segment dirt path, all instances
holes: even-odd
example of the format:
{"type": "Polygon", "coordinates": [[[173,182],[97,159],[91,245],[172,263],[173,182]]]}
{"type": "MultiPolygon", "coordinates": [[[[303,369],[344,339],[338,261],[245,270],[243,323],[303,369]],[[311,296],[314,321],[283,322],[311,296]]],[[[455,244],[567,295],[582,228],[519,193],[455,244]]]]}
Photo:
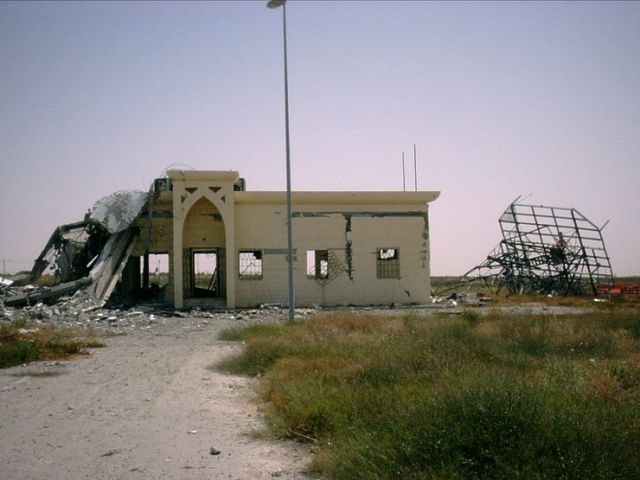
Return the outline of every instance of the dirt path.
{"type": "Polygon", "coordinates": [[[144,328],[134,328],[126,335],[108,338],[108,348],[92,350],[91,356],[72,361],[39,363],[0,371],[0,478],[13,480],[62,479],[270,479],[308,479],[304,472],[309,461],[308,450],[295,443],[261,441],[250,437],[246,433],[261,427],[263,421],[255,402],[255,380],[221,374],[206,368],[225,356],[238,351],[240,345],[216,340],[216,332],[241,322],[231,319],[166,318],[144,328]],[[24,376],[46,373],[51,376],[24,376]],[[221,453],[211,455],[212,448],[221,453]]]}

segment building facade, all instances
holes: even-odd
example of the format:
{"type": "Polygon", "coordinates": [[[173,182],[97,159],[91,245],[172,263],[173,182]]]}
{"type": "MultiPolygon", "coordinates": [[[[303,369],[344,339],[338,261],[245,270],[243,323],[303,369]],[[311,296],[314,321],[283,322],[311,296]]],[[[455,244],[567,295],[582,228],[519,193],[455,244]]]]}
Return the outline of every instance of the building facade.
{"type": "MultiPolygon", "coordinates": [[[[149,256],[165,258],[168,266],[168,283],[163,290],[164,299],[178,308],[213,305],[236,307],[252,307],[263,304],[286,304],[288,300],[287,257],[287,213],[285,192],[245,192],[243,179],[234,171],[190,171],[174,170],[168,172],[168,178],[156,180],[154,200],[134,223],[140,233],[130,260],[129,272],[142,272],[138,282],[149,288],[149,256]]],[[[335,306],[427,303],[431,294],[428,204],[439,196],[439,192],[293,192],[293,219],[294,279],[297,306],[335,306]]]]}

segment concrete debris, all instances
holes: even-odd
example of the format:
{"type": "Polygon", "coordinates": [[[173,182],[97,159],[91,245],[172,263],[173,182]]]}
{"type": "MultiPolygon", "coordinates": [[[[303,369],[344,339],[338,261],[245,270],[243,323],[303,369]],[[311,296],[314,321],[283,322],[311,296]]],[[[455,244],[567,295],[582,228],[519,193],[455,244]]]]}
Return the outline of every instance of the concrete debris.
{"type": "Polygon", "coordinates": [[[81,279],[56,285],[51,287],[34,288],[28,284],[24,289],[23,293],[14,294],[6,298],[4,302],[7,306],[17,307],[35,304],[39,302],[51,299],[57,299],[67,294],[75,292],[80,288],[91,283],[91,280],[87,278],[81,278],[81,279]]]}
{"type": "Polygon", "coordinates": [[[189,311],[175,311],[170,308],[163,309],[153,305],[139,305],[129,309],[105,308],[87,309],[85,301],[80,291],[53,305],[48,305],[42,302],[20,308],[10,307],[3,303],[0,296],[0,324],[21,320],[26,320],[33,324],[32,329],[51,322],[61,326],[102,331],[119,335],[139,331],[153,334],[175,322],[177,318],[188,319],[192,322],[192,328],[199,329],[212,322],[229,320],[231,316],[242,316],[242,320],[234,320],[243,325],[278,322],[285,318],[287,311],[275,312],[271,310],[244,310],[241,315],[236,311],[223,310],[207,311],[196,309],[189,311]]]}
{"type": "Polygon", "coordinates": [[[471,293],[453,293],[447,297],[437,296],[432,297],[432,305],[448,306],[455,307],[459,305],[476,306],[484,306],[493,302],[495,300],[480,293],[475,294],[471,293]]]}
{"type": "Polygon", "coordinates": [[[31,272],[13,277],[14,284],[22,286],[28,283],[34,283],[45,273],[53,274],[61,283],[77,280],[88,275],[92,260],[99,254],[107,240],[109,234],[99,225],[86,221],[82,221],[57,227],[50,237],[46,245],[39,256],[35,261],[31,272]]]}
{"type": "Polygon", "coordinates": [[[87,289],[87,293],[96,305],[103,306],[113,291],[117,283],[129,257],[133,249],[137,233],[132,229],[128,229],[112,235],[107,242],[89,274],[91,283],[87,289]]]}
{"type": "Polygon", "coordinates": [[[142,210],[149,200],[149,193],[140,191],[120,191],[112,194],[101,199],[96,202],[90,212],[89,217],[96,222],[102,225],[112,234],[121,232],[127,229],[131,224],[140,214],[142,210]]]}
{"type": "Polygon", "coordinates": [[[140,214],[150,196],[146,193],[133,191],[129,192],[124,191],[115,193],[98,201],[83,221],[61,226],[55,229],[30,272],[24,272],[9,279],[1,278],[0,291],[4,296],[4,304],[11,307],[22,307],[35,305],[40,302],[53,303],[63,300],[65,296],[74,294],[73,308],[80,307],[83,311],[103,307],[114,290],[133,250],[139,232],[130,225],[140,214]],[[45,273],[56,279],[53,286],[34,287],[30,284],[38,281],[45,273]]]}

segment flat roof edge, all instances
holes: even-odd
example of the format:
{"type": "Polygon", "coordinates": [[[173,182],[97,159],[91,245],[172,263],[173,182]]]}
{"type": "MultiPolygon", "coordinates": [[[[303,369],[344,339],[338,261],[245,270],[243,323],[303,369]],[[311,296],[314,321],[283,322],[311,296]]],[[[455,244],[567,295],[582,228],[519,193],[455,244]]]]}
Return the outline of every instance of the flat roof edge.
{"type": "MultiPolygon", "coordinates": [[[[364,191],[360,192],[330,191],[319,192],[300,191],[292,193],[292,201],[296,204],[321,204],[325,203],[340,204],[396,204],[394,205],[429,203],[437,199],[440,195],[440,191],[406,192],[380,192],[364,191]]],[[[242,204],[286,204],[286,192],[274,191],[249,191],[247,192],[234,192],[235,203],[242,204]]]]}
{"type": "Polygon", "coordinates": [[[193,170],[169,170],[167,173],[168,177],[173,181],[214,181],[212,180],[235,182],[239,179],[239,172],[235,171],[193,170]]]}

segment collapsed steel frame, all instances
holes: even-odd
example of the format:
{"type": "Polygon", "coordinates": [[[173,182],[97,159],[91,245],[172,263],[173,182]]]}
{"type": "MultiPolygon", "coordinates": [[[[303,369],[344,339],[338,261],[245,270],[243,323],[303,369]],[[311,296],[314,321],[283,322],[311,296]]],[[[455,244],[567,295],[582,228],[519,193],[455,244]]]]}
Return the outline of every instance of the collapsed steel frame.
{"type": "Polygon", "coordinates": [[[506,287],[510,293],[581,295],[591,292],[596,295],[598,283],[613,283],[613,276],[611,264],[601,232],[608,222],[600,228],[574,208],[565,208],[519,204],[520,196],[504,211],[499,220],[503,239],[482,264],[475,267],[462,277],[468,281],[480,279],[485,281],[488,287],[497,292],[506,287]]]}

